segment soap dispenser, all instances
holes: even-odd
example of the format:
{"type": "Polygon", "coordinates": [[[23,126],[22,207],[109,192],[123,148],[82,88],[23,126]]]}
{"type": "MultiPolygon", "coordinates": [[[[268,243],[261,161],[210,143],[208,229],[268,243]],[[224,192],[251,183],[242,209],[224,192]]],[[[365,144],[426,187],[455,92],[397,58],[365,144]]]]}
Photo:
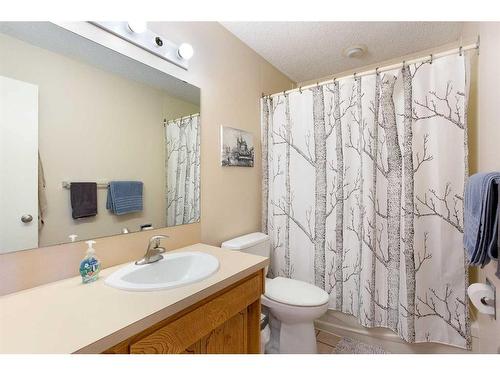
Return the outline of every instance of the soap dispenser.
{"type": "Polygon", "coordinates": [[[93,245],[97,241],[90,240],[86,241],[88,248],[85,257],[80,264],[80,268],[79,270],[82,277],[82,283],[89,283],[97,280],[99,273],[101,265],[99,260],[95,256],[95,251],[93,245]]]}

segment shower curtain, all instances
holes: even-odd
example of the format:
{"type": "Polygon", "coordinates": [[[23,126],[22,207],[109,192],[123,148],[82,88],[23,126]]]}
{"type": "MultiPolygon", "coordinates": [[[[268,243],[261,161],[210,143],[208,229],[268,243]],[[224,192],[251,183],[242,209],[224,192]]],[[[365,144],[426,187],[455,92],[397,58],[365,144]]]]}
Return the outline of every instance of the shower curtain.
{"type": "Polygon", "coordinates": [[[199,127],[200,123],[200,116],[198,114],[169,121],[165,125],[166,165],[166,225],[169,226],[199,222],[200,216],[200,131],[199,127]]]}
{"type": "Polygon", "coordinates": [[[402,69],[343,79],[308,89],[262,99],[263,199],[263,230],[270,235],[272,243],[271,274],[311,282],[330,294],[329,308],[356,316],[360,324],[367,327],[388,327],[408,342],[438,342],[470,349],[470,330],[466,297],[467,271],[462,243],[464,182],[467,176],[467,108],[468,82],[465,56],[456,54],[429,62],[405,65],[402,69]]]}

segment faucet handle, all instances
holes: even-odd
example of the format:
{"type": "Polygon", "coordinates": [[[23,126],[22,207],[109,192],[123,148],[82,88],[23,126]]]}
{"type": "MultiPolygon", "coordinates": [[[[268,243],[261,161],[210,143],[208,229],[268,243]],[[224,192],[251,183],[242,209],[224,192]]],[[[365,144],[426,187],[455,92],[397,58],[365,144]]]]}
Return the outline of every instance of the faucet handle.
{"type": "Polygon", "coordinates": [[[169,238],[169,236],[163,235],[156,235],[151,237],[149,242],[150,246],[154,243],[155,248],[157,248],[161,245],[160,244],[161,239],[165,239],[169,238]]]}
{"type": "Polygon", "coordinates": [[[160,247],[160,243],[161,239],[165,239],[170,237],[164,235],[155,235],[150,238],[148,246],[144,258],[135,262],[136,265],[141,265],[153,263],[163,259],[163,255],[159,255],[167,250],[163,247],[160,247]]]}

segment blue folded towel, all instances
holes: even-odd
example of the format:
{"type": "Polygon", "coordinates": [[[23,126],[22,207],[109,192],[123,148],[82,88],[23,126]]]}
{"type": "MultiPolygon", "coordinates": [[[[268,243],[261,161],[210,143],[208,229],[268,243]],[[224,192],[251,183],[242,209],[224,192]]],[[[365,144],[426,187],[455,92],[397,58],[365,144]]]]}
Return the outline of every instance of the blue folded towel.
{"type": "Polygon", "coordinates": [[[107,196],[106,208],[116,215],[121,215],[134,212],[138,212],[143,210],[143,183],[139,181],[111,181],[109,184],[107,196]]]}
{"type": "Polygon", "coordinates": [[[470,176],[466,184],[464,202],[464,245],[470,265],[477,266],[484,266],[492,259],[498,259],[497,237],[498,233],[498,185],[500,182],[500,173],[496,172],[480,173],[470,176]]]}

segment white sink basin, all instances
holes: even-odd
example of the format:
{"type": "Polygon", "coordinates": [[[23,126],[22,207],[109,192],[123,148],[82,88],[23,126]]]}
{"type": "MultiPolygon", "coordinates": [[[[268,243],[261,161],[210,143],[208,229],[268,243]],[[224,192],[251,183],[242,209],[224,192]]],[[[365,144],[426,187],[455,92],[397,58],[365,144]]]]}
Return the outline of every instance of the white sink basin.
{"type": "Polygon", "coordinates": [[[116,271],[106,278],[105,283],[110,286],[120,289],[134,291],[148,291],[169,289],[185,285],[206,279],[217,271],[219,267],[219,262],[217,258],[212,255],[200,252],[180,252],[176,253],[163,254],[164,258],[154,263],[139,265],[132,263],[116,271]]]}

